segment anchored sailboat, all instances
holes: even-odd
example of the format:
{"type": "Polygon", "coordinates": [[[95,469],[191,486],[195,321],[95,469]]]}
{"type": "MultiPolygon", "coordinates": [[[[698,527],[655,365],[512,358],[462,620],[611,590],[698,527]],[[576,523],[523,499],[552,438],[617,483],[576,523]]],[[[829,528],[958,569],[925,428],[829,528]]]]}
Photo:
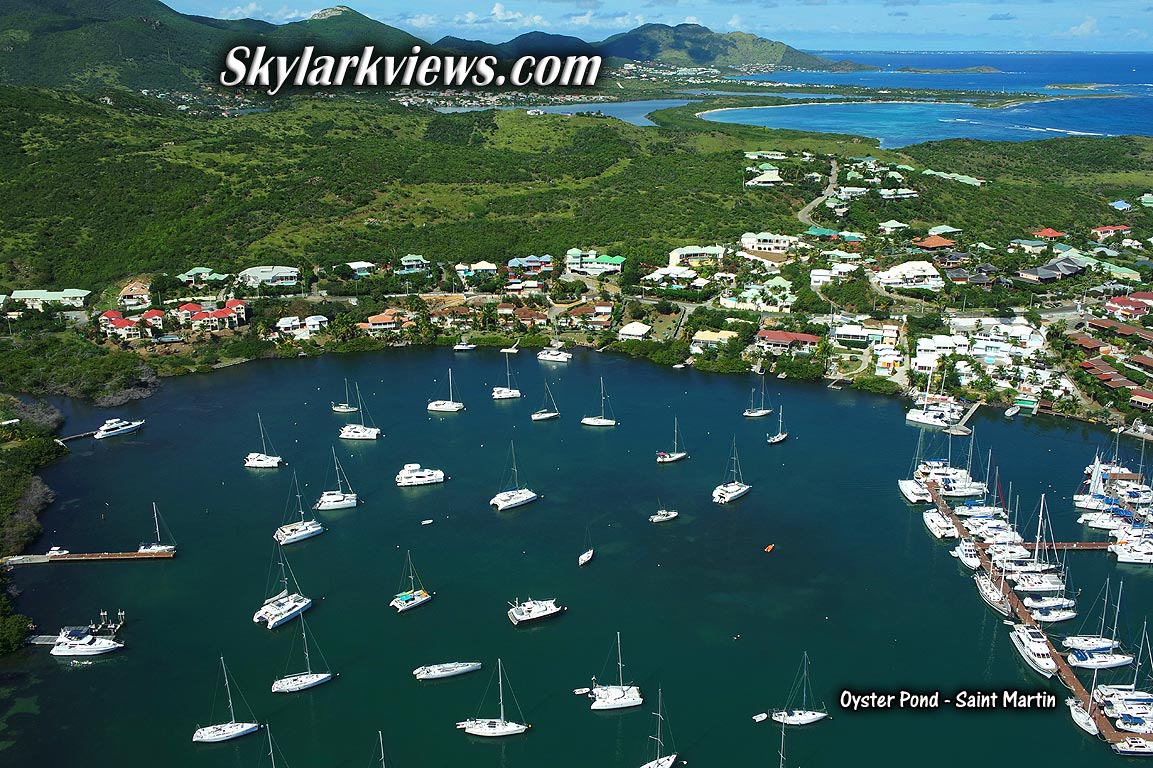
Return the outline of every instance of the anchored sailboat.
{"type": "Polygon", "coordinates": [[[265,432],[260,414],[258,413],[258,423],[261,437],[262,447],[260,453],[254,452],[247,454],[244,461],[244,466],[250,468],[279,468],[287,463],[279,456],[269,454],[269,447],[270,443],[265,432]]]}
{"type": "Polygon", "coordinates": [[[318,501],[313,505],[313,509],[321,511],[343,509],[356,507],[360,502],[358,495],[353,491],[333,448],[332,455],[334,460],[337,489],[324,491],[318,501]]]}
{"type": "Polygon", "coordinates": [[[154,519],[155,537],[155,541],[151,543],[141,543],[138,548],[138,552],[143,553],[175,553],[176,549],[175,544],[168,545],[162,543],[159,527],[159,516],[157,506],[154,501],[152,505],[154,519]]]}
{"type": "Polygon", "coordinates": [[[427,408],[428,412],[458,412],[465,409],[464,403],[453,400],[452,369],[448,368],[448,387],[449,391],[447,400],[433,400],[428,403],[427,408]]]}
{"type": "Polygon", "coordinates": [[[670,463],[689,457],[688,451],[684,449],[683,440],[680,440],[678,420],[674,415],[674,437],[672,450],[668,452],[662,451],[657,451],[656,456],[657,463],[670,463]]]}
{"type": "Polygon", "coordinates": [[[634,685],[625,685],[623,681],[623,665],[621,655],[621,643],[619,630],[616,637],[618,676],[619,683],[615,685],[598,683],[595,676],[592,678],[593,686],[588,691],[588,695],[592,702],[589,709],[596,710],[608,710],[625,708],[642,705],[643,699],[639,687],[634,685]]]}
{"type": "Polygon", "coordinates": [[[539,496],[530,489],[520,487],[516,462],[514,445],[510,440],[511,471],[512,487],[498,493],[489,501],[490,505],[495,506],[498,511],[502,511],[520,506],[537,500],[539,496]]]}
{"type": "Polygon", "coordinates": [[[591,536],[588,528],[586,525],[586,532],[585,543],[586,549],[578,558],[578,565],[583,566],[592,560],[594,553],[594,548],[591,541],[591,536]]]}
{"type": "Polygon", "coordinates": [[[355,386],[358,407],[357,410],[364,413],[366,424],[347,424],[341,428],[339,435],[340,439],[361,440],[377,440],[381,435],[381,430],[373,424],[371,415],[363,404],[358,382],[355,386]]]}
{"type": "Polygon", "coordinates": [[[718,486],[713,490],[712,499],[715,503],[725,504],[741,497],[749,492],[751,485],[744,483],[740,467],[734,435],[730,459],[731,473],[731,480],[718,486]]]}
{"type": "Polygon", "coordinates": [[[778,431],[775,435],[767,436],[767,440],[768,444],[776,444],[784,441],[788,437],[788,433],[785,429],[783,423],[783,405],[781,405],[779,411],[779,427],[778,431]]]}
{"type": "Polygon", "coordinates": [[[304,617],[300,616],[300,621],[302,632],[303,651],[306,668],[304,672],[291,674],[274,681],[271,688],[272,693],[287,693],[300,691],[320,685],[333,679],[333,675],[330,671],[314,672],[311,663],[311,657],[309,651],[307,630],[304,617]]]}
{"type": "Polygon", "coordinates": [[[220,659],[223,674],[229,713],[229,722],[197,728],[192,738],[192,742],[219,742],[233,739],[254,732],[260,728],[260,724],[253,722],[236,722],[228,672],[222,655],[220,659]]]}
{"type": "MultiPolygon", "coordinates": [[[[783,725],[804,725],[813,723],[825,718],[828,714],[824,707],[809,709],[809,700],[813,698],[809,677],[809,661],[806,651],[803,655],[802,663],[786,704],[786,708],[781,710],[774,710],[771,715],[771,719],[783,725]],[[801,694],[802,700],[799,708],[791,708],[797,693],[801,694]]],[[[768,716],[764,713],[754,716],[756,722],[763,721],[768,716]]]]}
{"type": "MultiPolygon", "coordinates": [[[[487,737],[501,737],[523,733],[532,726],[507,720],[506,721],[503,693],[503,665],[499,657],[497,670],[498,676],[499,718],[472,718],[457,723],[456,727],[472,735],[487,737]]],[[[520,716],[523,720],[523,712],[520,716]]]]}
{"type": "Polygon", "coordinates": [[[772,413],[772,408],[765,405],[765,377],[761,375],[760,399],[759,406],[755,404],[756,388],[751,389],[749,406],[743,413],[744,417],[756,418],[765,416],[772,413]]]}
{"type": "Polygon", "coordinates": [[[514,399],[518,399],[522,397],[522,392],[518,389],[513,387],[511,375],[510,360],[510,356],[505,354],[506,366],[506,386],[502,387],[494,387],[492,391],[492,399],[497,400],[514,399]]]}
{"type": "Polygon", "coordinates": [[[663,754],[664,750],[664,743],[662,739],[662,726],[664,721],[663,708],[663,697],[661,689],[658,689],[658,710],[653,713],[656,719],[656,735],[648,737],[654,741],[654,758],[639,768],[669,768],[676,763],[677,756],[675,752],[667,755],[663,754]]]}
{"type": "Polygon", "coordinates": [[[316,519],[305,520],[304,513],[301,503],[301,495],[298,481],[295,471],[293,477],[293,483],[297,504],[297,511],[299,515],[299,520],[280,526],[274,534],[274,538],[280,545],[285,545],[313,537],[322,533],[326,530],[320,522],[316,519]]]}
{"type": "Polygon", "coordinates": [[[608,403],[608,398],[605,392],[603,377],[600,380],[601,398],[600,416],[587,416],[581,419],[581,424],[591,426],[605,427],[616,426],[617,422],[615,418],[612,414],[611,407],[608,403]]]}
{"type": "Polygon", "coordinates": [[[301,614],[312,606],[311,599],[299,593],[299,586],[293,573],[292,580],[297,591],[290,594],[288,590],[288,580],[292,570],[287,565],[283,549],[278,547],[278,552],[281,576],[282,591],[264,601],[261,608],[253,615],[253,622],[258,623],[265,623],[268,629],[272,629],[281,625],[301,614]]]}
{"type": "Polygon", "coordinates": [[[360,409],[356,406],[350,404],[348,381],[345,377],[344,382],[345,396],[344,401],[340,403],[332,402],[331,406],[331,410],[336,413],[346,414],[355,413],[360,409]]]}
{"type": "Polygon", "coordinates": [[[545,397],[540,409],[531,414],[531,420],[536,421],[540,421],[554,419],[559,417],[560,413],[546,380],[545,385],[545,397]]]}
{"type": "Polygon", "coordinates": [[[389,605],[397,609],[398,613],[403,612],[423,604],[432,599],[435,593],[429,593],[424,587],[412,564],[410,552],[406,552],[406,560],[401,579],[401,588],[408,581],[408,589],[397,593],[389,605]]]}

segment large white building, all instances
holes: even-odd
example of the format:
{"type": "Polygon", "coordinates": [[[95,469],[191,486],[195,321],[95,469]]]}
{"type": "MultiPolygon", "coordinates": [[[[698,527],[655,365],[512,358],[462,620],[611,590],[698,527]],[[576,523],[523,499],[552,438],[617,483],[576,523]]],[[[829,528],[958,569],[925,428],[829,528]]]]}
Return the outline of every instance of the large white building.
{"type": "Polygon", "coordinates": [[[921,288],[934,291],[941,290],[944,286],[944,281],[937,269],[931,263],[924,261],[909,261],[895,266],[885,271],[878,273],[876,277],[879,284],[884,287],[913,288],[921,288]]]}
{"type": "Polygon", "coordinates": [[[77,289],[65,289],[60,291],[40,290],[14,290],[9,298],[14,301],[23,301],[28,308],[39,311],[49,304],[57,304],[74,307],[83,307],[85,301],[91,292],[87,290],[77,289]]]}
{"type": "Polygon", "coordinates": [[[747,232],[741,236],[740,245],[743,250],[756,252],[785,253],[796,247],[800,241],[798,237],[764,232],[757,233],[747,232]]]}
{"type": "Polygon", "coordinates": [[[297,267],[283,266],[254,266],[241,271],[238,275],[238,282],[254,287],[261,285],[288,286],[293,286],[298,284],[300,280],[300,271],[297,267]]]}

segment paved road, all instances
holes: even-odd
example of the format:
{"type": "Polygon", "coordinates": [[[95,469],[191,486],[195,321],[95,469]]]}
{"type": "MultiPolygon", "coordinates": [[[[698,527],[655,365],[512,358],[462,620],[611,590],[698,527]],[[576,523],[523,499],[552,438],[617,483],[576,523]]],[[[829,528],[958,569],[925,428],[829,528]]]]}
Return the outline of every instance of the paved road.
{"type": "Polygon", "coordinates": [[[822,195],[809,203],[798,212],[797,217],[801,223],[811,226],[814,224],[810,214],[815,207],[822,203],[835,192],[837,183],[838,167],[836,160],[834,158],[831,163],[829,182],[822,195]]]}

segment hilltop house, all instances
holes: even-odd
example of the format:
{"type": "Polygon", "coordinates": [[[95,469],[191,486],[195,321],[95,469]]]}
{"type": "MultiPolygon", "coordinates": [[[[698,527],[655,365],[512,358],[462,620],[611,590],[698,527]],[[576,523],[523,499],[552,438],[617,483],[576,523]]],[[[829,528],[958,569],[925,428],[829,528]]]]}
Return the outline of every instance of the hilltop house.
{"type": "Polygon", "coordinates": [[[300,271],[297,267],[281,266],[255,266],[243,270],[237,275],[239,283],[253,287],[257,287],[261,285],[284,286],[296,286],[300,280],[300,271]]]}
{"type": "Polygon", "coordinates": [[[83,307],[85,301],[91,292],[86,290],[76,289],[65,289],[57,291],[28,289],[14,290],[8,299],[15,301],[22,301],[28,309],[42,311],[46,305],[57,304],[67,307],[83,307]]]}
{"type": "Polygon", "coordinates": [[[151,299],[148,286],[141,281],[133,280],[122,288],[118,296],[118,304],[128,310],[134,309],[147,306],[151,304],[151,299]]]}
{"type": "Polygon", "coordinates": [[[577,248],[573,248],[566,251],[565,260],[565,266],[568,271],[575,274],[582,274],[592,277],[597,277],[604,274],[619,273],[625,261],[624,257],[600,254],[594,249],[583,251],[577,248]]]}

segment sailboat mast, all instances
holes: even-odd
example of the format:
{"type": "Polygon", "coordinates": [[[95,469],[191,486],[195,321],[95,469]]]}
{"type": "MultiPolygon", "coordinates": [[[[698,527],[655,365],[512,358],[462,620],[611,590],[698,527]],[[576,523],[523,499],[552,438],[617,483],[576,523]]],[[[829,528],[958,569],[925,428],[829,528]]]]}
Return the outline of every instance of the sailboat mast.
{"type": "Polygon", "coordinates": [[[298,504],[298,510],[302,523],[304,519],[304,515],[301,498],[301,494],[297,475],[294,469],[293,477],[294,475],[294,483],[296,491],[296,497],[298,504]]]}
{"type": "Polygon", "coordinates": [[[1132,687],[1136,691],[1141,663],[1141,658],[1147,639],[1147,619],[1143,624],[1142,638],[1139,644],[1138,654],[1135,659],[1134,677],[1132,687]]]}
{"type": "Polygon", "coordinates": [[[158,518],[158,512],[157,507],[155,502],[153,502],[154,522],[155,527],[156,539],[157,543],[161,542],[160,541],[160,536],[158,518]]]}
{"type": "Polygon", "coordinates": [[[622,688],[623,686],[623,665],[621,653],[621,644],[620,633],[618,630],[617,635],[618,657],[618,663],[619,683],[622,688]]]}
{"type": "Polygon", "coordinates": [[[224,675],[224,681],[226,689],[226,696],[228,703],[230,718],[230,722],[235,722],[235,718],[228,677],[227,669],[224,662],[223,655],[220,658],[224,675]]]}
{"type": "Polygon", "coordinates": [[[260,432],[262,443],[262,453],[267,455],[267,450],[265,434],[263,427],[261,415],[258,412],[258,424],[260,432]]]}
{"type": "Polygon", "coordinates": [[[674,416],[674,440],[673,453],[677,452],[678,425],[678,421],[676,416],[674,416]]]}
{"type": "Polygon", "coordinates": [[[306,663],[306,673],[311,674],[312,673],[306,633],[303,615],[300,618],[302,629],[302,640],[304,656],[306,663]]]}
{"type": "Polygon", "coordinates": [[[1118,596],[1116,601],[1115,618],[1113,629],[1110,639],[1115,641],[1117,632],[1121,599],[1121,595],[1123,588],[1123,579],[1119,584],[1118,596]]]}
{"type": "Polygon", "coordinates": [[[503,685],[502,662],[498,657],[498,694],[500,711],[499,714],[499,719],[501,723],[505,722],[505,713],[503,699],[503,685]]]}
{"type": "Polygon", "coordinates": [[[378,731],[378,737],[381,753],[381,764],[382,768],[384,768],[385,764],[385,756],[383,744],[383,740],[382,731],[378,731]]]}
{"type": "Polygon", "coordinates": [[[449,396],[449,402],[453,401],[452,376],[451,367],[448,371],[449,396]]]}
{"type": "Polygon", "coordinates": [[[512,467],[512,477],[515,489],[519,489],[519,480],[515,456],[515,445],[510,440],[510,448],[512,467]]]}
{"type": "Polygon", "coordinates": [[[267,731],[269,747],[269,753],[271,764],[271,768],[275,768],[275,758],[272,739],[271,734],[271,726],[269,725],[266,729],[267,731]]]}
{"type": "Polygon", "coordinates": [[[1106,621],[1107,607],[1108,598],[1110,586],[1110,582],[1107,577],[1105,599],[1105,603],[1103,607],[1100,626],[1098,636],[1100,637],[1104,637],[1104,629],[1106,621]]]}

